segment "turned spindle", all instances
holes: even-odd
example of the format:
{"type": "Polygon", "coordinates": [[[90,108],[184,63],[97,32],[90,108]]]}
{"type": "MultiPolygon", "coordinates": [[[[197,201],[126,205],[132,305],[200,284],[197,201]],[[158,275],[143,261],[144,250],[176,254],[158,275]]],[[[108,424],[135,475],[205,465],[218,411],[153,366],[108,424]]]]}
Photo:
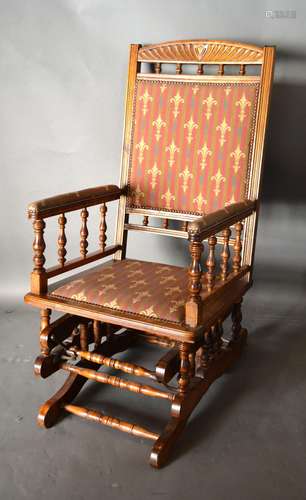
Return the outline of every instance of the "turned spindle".
{"type": "Polygon", "coordinates": [[[87,323],[83,322],[85,323],[80,323],[79,327],[80,335],[80,347],[82,351],[87,351],[88,349],[88,327],[87,323]]]}
{"type": "Polygon", "coordinates": [[[215,281],[215,269],[216,265],[215,256],[215,248],[217,241],[217,239],[214,235],[209,237],[208,241],[209,251],[206,263],[208,270],[206,274],[207,282],[207,288],[210,293],[214,287],[215,281]]]}
{"type": "Polygon", "coordinates": [[[94,349],[96,349],[100,346],[102,337],[102,326],[100,321],[96,320],[94,320],[93,323],[93,329],[94,345],[94,349]]]}
{"type": "Polygon", "coordinates": [[[169,220],[166,218],[164,219],[163,220],[163,227],[164,229],[168,229],[169,224],[169,220]]]}
{"type": "Polygon", "coordinates": [[[224,64],[219,64],[218,69],[218,75],[224,75],[224,64]]]}
{"type": "Polygon", "coordinates": [[[177,63],[176,66],[176,74],[181,74],[182,72],[182,65],[181,63],[177,63]]]}
{"type": "Polygon", "coordinates": [[[44,254],[45,246],[44,235],[45,223],[43,219],[35,219],[33,222],[34,235],[33,248],[33,259],[34,265],[33,270],[31,274],[31,292],[35,294],[41,294],[47,292],[47,278],[46,271],[44,267],[45,259],[44,254]]]}
{"type": "Polygon", "coordinates": [[[227,279],[228,273],[228,263],[230,256],[229,243],[231,232],[232,231],[228,228],[227,228],[222,231],[223,243],[223,248],[220,256],[221,258],[221,263],[220,268],[221,266],[221,272],[220,276],[223,281],[227,279]]]}
{"type": "Polygon", "coordinates": [[[190,372],[189,347],[185,344],[184,343],[180,345],[179,350],[180,361],[179,378],[178,382],[179,390],[180,393],[186,393],[189,384],[190,376],[190,372]]]}
{"type": "Polygon", "coordinates": [[[81,212],[81,220],[80,241],[80,253],[83,258],[85,258],[88,251],[87,252],[88,243],[87,239],[88,235],[87,221],[88,217],[89,214],[87,209],[83,208],[81,212]]]}
{"type": "Polygon", "coordinates": [[[203,250],[203,246],[202,242],[196,240],[192,240],[189,246],[189,248],[192,260],[191,264],[189,268],[189,287],[188,285],[189,296],[188,300],[186,304],[185,311],[186,316],[185,319],[186,324],[192,327],[196,327],[199,321],[201,312],[201,299],[200,294],[202,287],[201,279],[202,273],[200,261],[203,250]]]}
{"type": "Polygon", "coordinates": [[[64,266],[66,259],[66,257],[67,251],[65,247],[67,242],[67,240],[65,232],[65,227],[67,220],[64,214],[60,214],[59,218],[58,219],[59,228],[58,245],[58,261],[61,266],[64,266]]]}
{"type": "Polygon", "coordinates": [[[197,67],[197,74],[199,75],[203,75],[204,71],[204,65],[202,64],[198,64],[197,67]]]}
{"type": "Polygon", "coordinates": [[[232,260],[233,264],[233,272],[238,273],[241,267],[241,249],[242,251],[241,235],[243,228],[243,223],[239,222],[235,224],[235,240],[233,248],[233,256],[232,260]]]}
{"type": "Polygon", "coordinates": [[[245,66],[246,65],[242,64],[241,63],[239,71],[239,75],[245,75],[245,66]]]}
{"type": "Polygon", "coordinates": [[[160,74],[161,72],[161,63],[158,62],[154,64],[154,69],[155,73],[160,74]]]}
{"type": "Polygon", "coordinates": [[[143,219],[142,223],[144,227],[145,226],[148,226],[149,221],[149,217],[148,216],[144,216],[143,219]]]}
{"type": "MultiPolygon", "coordinates": [[[[47,309],[41,309],[40,312],[40,333],[42,333],[44,329],[48,327],[50,325],[51,309],[45,308],[47,309]]],[[[40,335],[40,346],[41,354],[45,356],[49,355],[50,351],[50,349],[47,342],[46,341],[46,336],[44,335],[40,335]]]]}
{"type": "Polygon", "coordinates": [[[106,219],[107,207],[105,203],[103,203],[100,207],[100,213],[101,219],[99,229],[99,243],[101,251],[104,252],[106,245],[107,236],[106,235],[107,228],[106,219]]]}
{"type": "Polygon", "coordinates": [[[188,221],[184,221],[182,225],[182,230],[186,232],[188,229],[188,221]]]}
{"type": "Polygon", "coordinates": [[[37,274],[42,274],[45,270],[43,266],[45,262],[44,251],[46,246],[45,243],[43,233],[44,235],[45,223],[43,219],[37,219],[33,221],[34,235],[33,248],[34,254],[33,258],[34,266],[33,271],[37,274]]]}

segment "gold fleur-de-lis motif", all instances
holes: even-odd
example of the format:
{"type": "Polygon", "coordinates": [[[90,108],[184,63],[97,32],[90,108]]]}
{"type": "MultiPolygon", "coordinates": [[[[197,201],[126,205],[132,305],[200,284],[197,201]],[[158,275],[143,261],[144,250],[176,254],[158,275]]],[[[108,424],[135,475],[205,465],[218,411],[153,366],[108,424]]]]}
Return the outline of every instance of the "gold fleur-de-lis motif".
{"type": "Polygon", "coordinates": [[[155,312],[154,311],[153,305],[150,306],[150,307],[146,309],[141,311],[140,314],[144,315],[148,317],[154,317],[156,318],[157,316],[155,312]]]}
{"type": "Polygon", "coordinates": [[[149,297],[152,295],[147,291],[142,291],[144,292],[138,292],[135,297],[134,297],[132,302],[135,304],[135,303],[139,302],[142,298],[149,297]]]}
{"type": "Polygon", "coordinates": [[[201,149],[198,150],[198,155],[201,155],[202,159],[201,163],[200,163],[202,171],[203,170],[204,170],[207,164],[207,157],[212,155],[212,151],[207,147],[207,143],[205,142],[201,149]]]}
{"type": "Polygon", "coordinates": [[[171,272],[172,270],[168,267],[165,265],[161,266],[157,266],[155,272],[155,274],[163,274],[165,272],[171,272]]]}
{"type": "Polygon", "coordinates": [[[237,145],[236,149],[232,152],[230,153],[230,157],[233,158],[234,158],[234,161],[233,168],[236,175],[240,167],[239,163],[241,158],[245,158],[246,155],[242,152],[239,145],[237,145]]]}
{"type": "Polygon", "coordinates": [[[196,95],[197,94],[199,90],[199,86],[197,85],[195,85],[192,90],[193,94],[196,95]]]}
{"type": "Polygon", "coordinates": [[[175,277],[171,275],[172,276],[168,276],[164,277],[160,280],[160,284],[164,284],[170,282],[176,282],[176,278],[175,277]]]}
{"type": "Polygon", "coordinates": [[[232,88],[230,87],[226,87],[224,90],[227,97],[229,95],[232,90],[232,88]]]}
{"type": "Polygon", "coordinates": [[[246,116],[246,108],[251,106],[251,102],[246,99],[245,93],[244,92],[240,100],[238,101],[236,101],[235,105],[240,107],[239,118],[240,122],[244,122],[243,121],[246,116]]]}
{"type": "Polygon", "coordinates": [[[101,289],[98,294],[99,296],[104,294],[105,293],[110,290],[115,290],[118,288],[113,284],[109,284],[107,285],[102,285],[101,289]]]}
{"type": "Polygon", "coordinates": [[[138,158],[139,163],[141,164],[144,158],[144,151],[149,149],[149,146],[145,143],[144,138],[143,136],[138,144],[136,144],[136,149],[140,150],[139,151],[138,158]]]}
{"type": "Polygon", "coordinates": [[[167,296],[172,295],[172,294],[177,292],[178,293],[179,293],[183,290],[178,286],[172,286],[174,287],[170,287],[166,289],[165,296],[167,296]]]}
{"type": "Polygon", "coordinates": [[[193,129],[197,129],[198,127],[198,125],[194,122],[193,117],[192,115],[189,120],[189,121],[184,124],[184,128],[187,128],[188,132],[187,136],[187,140],[188,144],[191,144],[193,137],[192,138],[193,129]]]}
{"type": "Polygon", "coordinates": [[[180,307],[184,305],[185,303],[185,301],[183,300],[178,300],[176,301],[171,301],[172,306],[171,304],[169,311],[171,312],[169,313],[172,313],[178,310],[179,308],[180,307]]]}
{"type": "Polygon", "coordinates": [[[217,131],[220,130],[220,137],[219,142],[221,147],[225,144],[226,140],[225,136],[227,131],[231,132],[231,128],[227,123],[225,118],[224,116],[222,123],[217,126],[216,129],[217,131]]]}
{"type": "Polygon", "coordinates": [[[147,284],[146,280],[142,279],[143,280],[133,280],[131,285],[128,287],[132,289],[134,288],[137,288],[139,286],[143,286],[147,285],[147,284]]]}
{"type": "Polygon", "coordinates": [[[193,178],[193,174],[189,171],[189,169],[187,165],[184,170],[184,171],[179,174],[180,175],[178,176],[183,178],[182,190],[183,188],[184,193],[187,191],[188,187],[188,181],[193,178]]]}
{"type": "Polygon", "coordinates": [[[212,107],[217,105],[217,101],[213,98],[211,91],[206,99],[204,99],[202,103],[207,105],[205,106],[207,106],[205,115],[208,121],[212,115],[212,107]]]}
{"type": "Polygon", "coordinates": [[[166,153],[168,150],[169,152],[169,158],[168,163],[171,168],[174,165],[175,161],[174,159],[175,153],[180,151],[181,150],[177,147],[176,146],[174,140],[172,140],[171,144],[165,148],[166,153]]]}
{"type": "Polygon", "coordinates": [[[132,195],[134,199],[135,204],[137,205],[141,203],[141,198],[145,197],[144,196],[144,192],[141,191],[140,186],[138,183],[137,186],[135,190],[133,191],[132,195]]]}
{"type": "Polygon", "coordinates": [[[72,299],[80,301],[87,301],[87,298],[83,291],[76,294],[74,294],[71,296],[71,300],[72,299]]]}
{"type": "Polygon", "coordinates": [[[158,118],[152,122],[153,128],[155,125],[156,129],[156,132],[155,137],[158,142],[161,137],[161,128],[166,126],[166,122],[163,121],[160,114],[159,114],[158,118]]]}
{"type": "Polygon", "coordinates": [[[143,106],[142,110],[143,116],[145,116],[148,110],[148,104],[153,101],[153,97],[151,96],[150,95],[147,89],[146,89],[143,95],[138,98],[140,99],[138,100],[143,101],[143,106]]]}
{"type": "Polygon", "coordinates": [[[168,188],[167,192],[162,195],[161,198],[161,199],[165,199],[166,203],[166,207],[167,209],[171,209],[171,201],[176,199],[176,197],[172,195],[169,188],[168,188]]]}
{"type": "Polygon", "coordinates": [[[193,203],[197,205],[197,210],[200,211],[202,210],[202,206],[207,204],[207,202],[203,197],[201,192],[200,192],[197,197],[193,199],[193,203]]]}
{"type": "Polygon", "coordinates": [[[163,94],[167,87],[167,86],[165,83],[161,85],[160,88],[162,94],[163,94]]]}
{"type": "Polygon", "coordinates": [[[152,168],[147,170],[147,173],[152,175],[152,179],[150,183],[152,190],[154,190],[157,184],[157,182],[156,180],[158,175],[161,175],[161,170],[158,169],[156,162],[155,162],[152,168]]]}
{"type": "Polygon", "coordinates": [[[225,178],[222,174],[219,167],[217,173],[213,176],[211,176],[211,180],[215,180],[216,184],[214,191],[215,195],[218,196],[221,191],[220,186],[223,181],[224,183],[226,179],[225,178]]]}
{"type": "Polygon", "coordinates": [[[143,270],[139,269],[137,269],[133,271],[128,273],[127,276],[130,278],[134,277],[138,275],[143,276],[144,274],[143,270]]]}
{"type": "Polygon", "coordinates": [[[176,94],[176,95],[170,99],[170,103],[174,103],[174,107],[173,114],[176,119],[179,113],[179,105],[182,103],[184,103],[184,99],[181,96],[178,90],[176,94]]]}
{"type": "Polygon", "coordinates": [[[106,279],[113,278],[115,277],[114,273],[103,272],[103,276],[102,277],[97,279],[97,281],[98,283],[106,281],[104,280],[106,279]]]}
{"type": "Polygon", "coordinates": [[[116,298],[110,302],[106,303],[103,304],[104,307],[108,307],[114,309],[120,309],[120,305],[117,302],[117,298],[116,298]]]}
{"type": "Polygon", "coordinates": [[[225,206],[232,205],[230,204],[236,203],[236,201],[234,197],[234,194],[232,194],[232,196],[230,200],[225,203],[225,206]]]}
{"type": "Polygon", "coordinates": [[[140,266],[140,262],[136,261],[131,261],[133,262],[126,261],[125,267],[127,268],[131,268],[138,267],[140,266]]]}

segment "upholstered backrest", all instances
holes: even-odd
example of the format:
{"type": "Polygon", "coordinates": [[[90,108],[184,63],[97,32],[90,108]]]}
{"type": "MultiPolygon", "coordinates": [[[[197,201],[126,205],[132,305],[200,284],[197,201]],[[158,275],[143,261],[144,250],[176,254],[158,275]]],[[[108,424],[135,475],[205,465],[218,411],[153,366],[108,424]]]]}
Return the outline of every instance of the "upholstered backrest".
{"type": "Polygon", "coordinates": [[[131,149],[128,168],[128,207],[197,215],[214,211],[234,202],[243,200],[246,196],[251,159],[259,91],[259,78],[248,79],[244,82],[234,77],[224,77],[222,82],[210,78],[193,79],[176,76],[165,78],[161,75],[152,76],[138,75],[136,82],[133,100],[131,143],[131,149]]]}
{"type": "MultiPolygon", "coordinates": [[[[116,242],[123,248],[115,254],[116,259],[125,255],[127,231],[141,231],[188,239],[188,221],[245,199],[256,200],[260,197],[260,189],[264,143],[273,73],[275,48],[269,46],[261,47],[237,42],[203,39],[199,40],[182,40],[143,46],[131,45],[126,104],[121,176],[120,186],[124,189],[119,205],[117,224],[116,242]]],[[[243,241],[242,262],[251,266],[253,261],[258,204],[256,210],[245,222],[242,237],[243,241]]],[[[230,238],[230,245],[234,245],[236,239],[230,238]]]]}

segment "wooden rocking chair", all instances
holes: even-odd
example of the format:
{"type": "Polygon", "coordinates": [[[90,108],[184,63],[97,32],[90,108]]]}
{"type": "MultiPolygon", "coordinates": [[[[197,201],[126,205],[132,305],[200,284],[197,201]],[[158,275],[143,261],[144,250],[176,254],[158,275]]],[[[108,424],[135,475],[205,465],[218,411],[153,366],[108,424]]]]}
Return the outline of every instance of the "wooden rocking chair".
{"type": "Polygon", "coordinates": [[[52,197],[29,204],[28,210],[34,229],[34,267],[31,277],[31,292],[24,297],[26,302],[40,309],[40,353],[35,363],[35,373],[45,378],[59,370],[67,371],[69,376],[62,388],[39,409],[38,422],[41,427],[51,427],[65,411],[128,433],[154,440],[149,463],[158,468],[165,463],[191,413],[213,381],[220,376],[237,360],[246,341],[247,331],[241,327],[241,304],[244,293],[251,287],[264,144],[275,49],[225,41],[185,40],[145,46],[131,45],[128,78],[120,187],[108,185],[52,197]],[[169,420],[161,434],[90,409],[71,403],[88,379],[151,397],[165,399],[171,406],[169,420]],[[187,239],[189,243],[191,262],[189,269],[126,258],[128,230],[187,239]],[[141,341],[158,344],[168,350],[152,370],[112,357],[141,341]],[[59,215],[58,264],[45,269],[44,218],[59,215]],[[66,213],[76,210],[81,212],[80,257],[66,260],[66,213]],[[88,253],[88,208],[100,204],[99,250],[88,253]],[[115,245],[106,246],[106,203],[119,199],[115,245]],[[48,284],[48,279],[112,255],[111,259],[61,283],[48,284]],[[111,375],[107,369],[98,372],[100,367],[107,367],[150,380],[150,384],[111,375]],[[222,324],[231,313],[232,329],[230,337],[224,338],[222,324]],[[66,313],[52,323],[50,317],[52,309],[66,313]],[[204,268],[202,272],[201,261],[204,246],[204,268]]]}

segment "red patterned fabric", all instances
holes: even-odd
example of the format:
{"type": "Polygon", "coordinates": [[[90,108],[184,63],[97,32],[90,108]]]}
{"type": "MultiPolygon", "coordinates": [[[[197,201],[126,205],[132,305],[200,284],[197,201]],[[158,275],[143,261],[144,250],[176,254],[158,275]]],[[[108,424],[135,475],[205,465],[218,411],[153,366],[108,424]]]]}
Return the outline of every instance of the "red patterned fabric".
{"type": "MultiPolygon", "coordinates": [[[[185,315],[184,306],[188,296],[188,273],[186,269],[168,265],[127,259],[122,261],[110,261],[87,271],[83,272],[76,278],[54,290],[52,295],[62,298],[98,305],[110,309],[122,311],[146,317],[156,318],[183,324],[185,315]]],[[[203,291],[205,291],[205,279],[203,275],[203,291]]]]}
{"type": "Polygon", "coordinates": [[[248,173],[251,155],[259,86],[258,82],[229,83],[169,81],[159,78],[155,80],[141,78],[137,80],[134,102],[132,137],[129,171],[129,192],[128,207],[134,207],[195,214],[208,213],[245,198],[248,173]]]}

